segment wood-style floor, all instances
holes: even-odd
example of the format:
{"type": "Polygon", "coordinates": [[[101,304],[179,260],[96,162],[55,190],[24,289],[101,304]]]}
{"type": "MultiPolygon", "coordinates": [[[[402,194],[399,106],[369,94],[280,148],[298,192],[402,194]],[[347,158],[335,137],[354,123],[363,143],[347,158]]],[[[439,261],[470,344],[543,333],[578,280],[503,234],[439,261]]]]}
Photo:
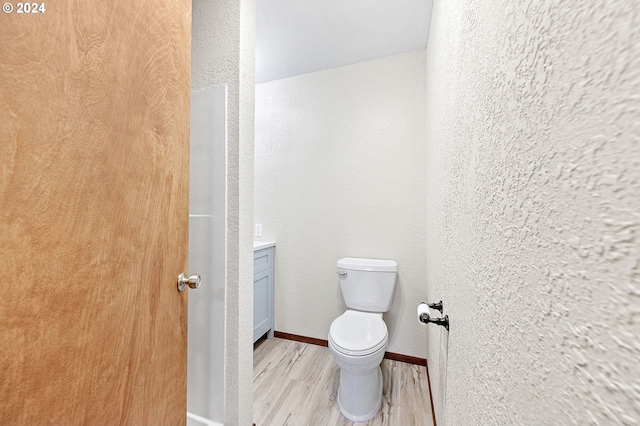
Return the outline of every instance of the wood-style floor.
{"type": "Polygon", "coordinates": [[[385,359],[382,364],[383,380],[383,398],[381,410],[374,418],[367,422],[355,423],[343,417],[337,406],[336,399],[339,383],[339,370],[332,358],[328,348],[284,339],[274,338],[257,341],[254,351],[254,421],[257,426],[271,426],[292,425],[296,426],[351,425],[427,426],[433,426],[432,413],[430,402],[426,367],[385,359]]]}

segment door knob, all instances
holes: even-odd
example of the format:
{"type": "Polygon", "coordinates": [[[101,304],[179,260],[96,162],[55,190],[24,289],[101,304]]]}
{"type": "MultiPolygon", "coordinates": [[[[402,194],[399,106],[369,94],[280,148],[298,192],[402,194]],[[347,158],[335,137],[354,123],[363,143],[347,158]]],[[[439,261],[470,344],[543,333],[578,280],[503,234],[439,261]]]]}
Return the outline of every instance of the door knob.
{"type": "Polygon", "coordinates": [[[201,282],[201,276],[198,274],[194,274],[188,277],[182,272],[178,277],[177,287],[179,291],[184,291],[187,285],[192,289],[196,289],[200,286],[201,282]]]}

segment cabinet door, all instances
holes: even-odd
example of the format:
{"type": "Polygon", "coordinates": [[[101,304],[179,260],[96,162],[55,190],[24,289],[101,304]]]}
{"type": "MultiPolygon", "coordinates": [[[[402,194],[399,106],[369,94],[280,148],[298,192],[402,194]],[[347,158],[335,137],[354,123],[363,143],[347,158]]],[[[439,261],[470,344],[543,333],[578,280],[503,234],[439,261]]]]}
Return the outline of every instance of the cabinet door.
{"type": "Polygon", "coordinates": [[[271,312],[271,306],[269,302],[271,299],[271,294],[272,289],[271,285],[272,275],[272,269],[268,269],[254,274],[254,293],[253,316],[254,314],[253,325],[254,333],[253,338],[254,342],[268,331],[273,326],[270,324],[271,312]]]}

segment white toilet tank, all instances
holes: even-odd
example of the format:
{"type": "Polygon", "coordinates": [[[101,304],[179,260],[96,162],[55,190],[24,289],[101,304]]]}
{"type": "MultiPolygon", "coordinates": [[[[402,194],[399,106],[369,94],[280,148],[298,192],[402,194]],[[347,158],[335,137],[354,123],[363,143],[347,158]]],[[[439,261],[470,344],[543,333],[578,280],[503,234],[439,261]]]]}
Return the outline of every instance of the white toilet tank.
{"type": "Polygon", "coordinates": [[[397,263],[392,260],[353,258],[343,258],[337,261],[337,266],[342,294],[347,307],[352,309],[369,312],[387,312],[392,304],[397,272],[397,263]]]}

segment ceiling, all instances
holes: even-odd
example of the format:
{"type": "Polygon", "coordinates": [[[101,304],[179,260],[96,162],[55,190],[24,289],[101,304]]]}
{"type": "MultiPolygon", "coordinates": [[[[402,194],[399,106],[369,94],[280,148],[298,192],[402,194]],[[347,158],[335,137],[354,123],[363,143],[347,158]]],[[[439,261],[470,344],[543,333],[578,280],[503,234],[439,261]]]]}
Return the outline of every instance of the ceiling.
{"type": "Polygon", "coordinates": [[[256,83],[264,82],[397,54],[426,47],[431,12],[432,0],[257,0],[256,5],[256,83]]]}

